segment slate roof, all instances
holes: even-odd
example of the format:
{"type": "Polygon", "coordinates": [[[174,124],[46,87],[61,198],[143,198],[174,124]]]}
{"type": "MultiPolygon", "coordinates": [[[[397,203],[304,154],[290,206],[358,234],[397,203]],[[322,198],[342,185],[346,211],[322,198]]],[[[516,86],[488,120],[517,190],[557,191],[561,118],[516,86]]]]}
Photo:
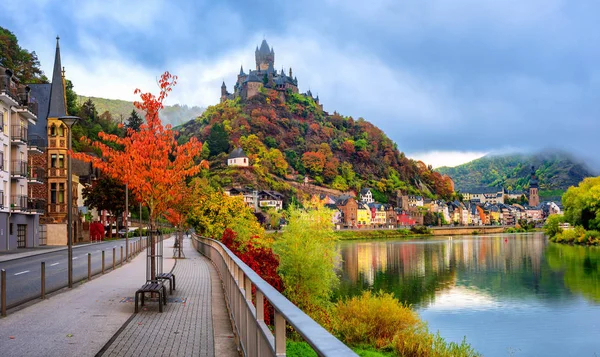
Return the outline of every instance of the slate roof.
{"type": "Polygon", "coordinates": [[[30,95],[38,104],[38,118],[37,122],[33,125],[29,125],[28,129],[29,135],[37,135],[47,141],[47,122],[49,107],[50,100],[51,84],[47,83],[48,84],[27,84],[31,88],[30,95]]]}
{"type": "Polygon", "coordinates": [[[361,188],[360,194],[362,195],[366,195],[370,190],[370,188],[363,188],[362,190],[361,188]]]}
{"type": "Polygon", "coordinates": [[[247,157],[247,156],[244,152],[241,147],[238,147],[231,152],[228,158],[230,159],[247,157]]]}
{"type": "Polygon", "coordinates": [[[56,48],[54,66],[51,86],[50,99],[50,104],[49,106],[48,117],[53,118],[58,118],[66,115],[65,99],[64,97],[65,93],[63,83],[62,72],[62,68],[60,54],[59,42],[59,38],[57,36],[57,41],[56,48]]]}
{"type": "Polygon", "coordinates": [[[502,191],[504,189],[501,187],[478,187],[480,188],[475,188],[467,190],[463,190],[463,192],[473,194],[492,194],[497,193],[502,191]]]}

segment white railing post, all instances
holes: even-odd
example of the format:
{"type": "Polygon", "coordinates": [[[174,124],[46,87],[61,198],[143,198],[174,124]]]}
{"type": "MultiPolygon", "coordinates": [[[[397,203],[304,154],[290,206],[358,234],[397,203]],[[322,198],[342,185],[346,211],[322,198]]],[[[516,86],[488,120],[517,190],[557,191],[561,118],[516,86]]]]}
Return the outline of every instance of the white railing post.
{"type": "Polygon", "coordinates": [[[286,329],[285,331],[286,322],[284,317],[279,311],[275,310],[275,356],[286,356],[286,329]]]}

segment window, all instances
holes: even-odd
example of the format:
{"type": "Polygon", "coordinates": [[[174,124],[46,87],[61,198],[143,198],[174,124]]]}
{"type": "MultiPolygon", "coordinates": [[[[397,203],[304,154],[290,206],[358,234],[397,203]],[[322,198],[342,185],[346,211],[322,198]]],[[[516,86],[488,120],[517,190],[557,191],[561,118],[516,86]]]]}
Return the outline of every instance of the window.
{"type": "Polygon", "coordinates": [[[52,168],[56,168],[57,166],[57,156],[56,154],[52,154],[51,157],[51,166],[52,168]]]}
{"type": "Polygon", "coordinates": [[[58,157],[58,166],[59,168],[63,168],[65,167],[64,162],[64,155],[60,154],[58,157]]]}
{"type": "Polygon", "coordinates": [[[57,203],[57,184],[55,183],[51,183],[51,184],[50,203],[55,204],[57,203]]]}
{"type": "Polygon", "coordinates": [[[59,136],[64,137],[64,126],[62,125],[60,125],[58,129],[58,132],[59,136]]]}
{"type": "Polygon", "coordinates": [[[2,112],[0,112],[0,123],[2,123],[2,126],[0,126],[0,131],[3,131],[4,113],[2,112]]]}
{"type": "Polygon", "coordinates": [[[56,127],[53,123],[50,128],[50,136],[56,136],[56,127]]]}
{"type": "Polygon", "coordinates": [[[60,204],[65,203],[64,192],[65,194],[65,184],[63,183],[59,183],[58,196],[58,203],[60,204]]]}

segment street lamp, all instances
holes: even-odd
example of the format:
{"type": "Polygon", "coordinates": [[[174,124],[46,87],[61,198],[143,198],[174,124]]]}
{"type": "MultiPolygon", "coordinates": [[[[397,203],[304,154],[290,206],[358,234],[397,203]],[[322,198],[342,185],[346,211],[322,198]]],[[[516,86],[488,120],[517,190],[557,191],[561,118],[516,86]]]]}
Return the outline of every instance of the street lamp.
{"type": "Polygon", "coordinates": [[[68,150],[67,171],[68,179],[67,186],[68,230],[68,287],[72,289],[73,283],[73,273],[72,250],[73,238],[72,203],[72,183],[71,150],[71,143],[72,137],[71,128],[80,118],[76,116],[64,116],[59,118],[68,128],[68,150]]]}

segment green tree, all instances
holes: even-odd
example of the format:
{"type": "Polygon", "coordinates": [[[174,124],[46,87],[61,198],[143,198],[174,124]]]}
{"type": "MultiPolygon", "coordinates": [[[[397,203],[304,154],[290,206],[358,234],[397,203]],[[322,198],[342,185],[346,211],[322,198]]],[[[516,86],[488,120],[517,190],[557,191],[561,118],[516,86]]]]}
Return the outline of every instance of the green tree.
{"type": "Polygon", "coordinates": [[[560,226],[564,221],[564,217],[563,215],[555,214],[551,214],[547,219],[544,226],[544,230],[545,234],[549,236],[551,238],[555,236],[557,234],[562,232],[562,230],[560,226]]]}
{"type": "Polygon", "coordinates": [[[219,123],[215,123],[212,127],[209,135],[207,141],[210,148],[210,155],[215,156],[221,153],[228,153],[230,148],[228,135],[224,128],[223,124],[219,123]]]}
{"type": "Polygon", "coordinates": [[[79,114],[79,108],[77,102],[77,95],[73,89],[73,82],[67,79],[65,82],[66,82],[66,86],[65,91],[66,89],[67,109],[67,114],[70,115],[77,115],[78,112],[79,114]]]}
{"type": "Polygon", "coordinates": [[[127,121],[126,127],[135,131],[139,131],[140,127],[144,123],[144,119],[134,110],[133,109],[127,121]]]}
{"type": "Polygon", "coordinates": [[[562,199],[565,210],[565,217],[567,221],[573,225],[581,225],[587,230],[600,230],[600,177],[585,178],[577,187],[570,187],[563,196],[562,199]]]}
{"type": "Polygon", "coordinates": [[[276,240],[273,245],[273,251],[281,258],[278,272],[282,278],[285,287],[284,294],[301,309],[318,320],[326,307],[329,303],[333,288],[339,284],[339,280],[335,272],[335,265],[339,258],[336,248],[336,242],[331,221],[331,211],[321,206],[314,206],[304,210],[292,206],[289,211],[289,222],[281,237],[276,240]]]}
{"type": "Polygon", "coordinates": [[[49,81],[41,69],[39,60],[35,51],[31,52],[20,47],[16,36],[10,31],[0,26],[0,65],[13,71],[14,75],[18,78],[21,83],[46,83],[49,81]]]}
{"type": "MultiPolygon", "coordinates": [[[[96,209],[99,211],[104,210],[108,211],[116,217],[120,217],[125,210],[125,197],[126,191],[124,185],[117,181],[108,177],[102,177],[91,185],[84,188],[82,192],[84,203],[88,208],[96,209]]],[[[129,202],[133,204],[134,200],[130,192],[129,202]]],[[[112,229],[109,229],[109,237],[112,237],[112,229]]],[[[112,222],[110,222],[110,226],[112,226],[112,222]]]]}
{"type": "Polygon", "coordinates": [[[332,183],[332,188],[338,190],[343,191],[347,191],[348,189],[348,185],[346,181],[343,177],[338,175],[338,176],[335,177],[332,183]]]}

